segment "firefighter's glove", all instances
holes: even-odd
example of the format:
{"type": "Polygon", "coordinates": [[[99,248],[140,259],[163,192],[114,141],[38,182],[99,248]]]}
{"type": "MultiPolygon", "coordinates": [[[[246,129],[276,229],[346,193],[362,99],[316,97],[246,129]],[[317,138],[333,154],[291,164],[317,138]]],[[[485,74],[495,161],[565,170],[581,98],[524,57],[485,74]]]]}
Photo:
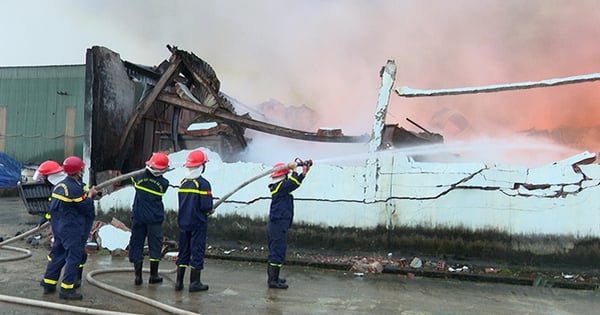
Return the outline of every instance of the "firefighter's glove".
{"type": "Polygon", "coordinates": [[[96,190],[95,186],[93,186],[88,190],[87,194],[88,198],[94,198],[100,193],[96,190]]]}
{"type": "Polygon", "coordinates": [[[309,170],[310,170],[310,166],[306,165],[305,164],[302,168],[302,174],[306,175],[309,170]]]}

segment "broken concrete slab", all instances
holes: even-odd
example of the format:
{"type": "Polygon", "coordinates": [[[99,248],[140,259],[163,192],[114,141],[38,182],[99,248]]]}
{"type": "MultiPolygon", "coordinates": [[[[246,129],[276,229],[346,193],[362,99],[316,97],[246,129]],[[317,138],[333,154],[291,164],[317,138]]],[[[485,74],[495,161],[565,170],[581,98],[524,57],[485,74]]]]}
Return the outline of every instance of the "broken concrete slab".
{"type": "Polygon", "coordinates": [[[131,232],[123,230],[111,225],[103,225],[98,231],[98,240],[101,248],[105,248],[112,252],[112,251],[120,249],[126,249],[129,243],[131,232]]]}

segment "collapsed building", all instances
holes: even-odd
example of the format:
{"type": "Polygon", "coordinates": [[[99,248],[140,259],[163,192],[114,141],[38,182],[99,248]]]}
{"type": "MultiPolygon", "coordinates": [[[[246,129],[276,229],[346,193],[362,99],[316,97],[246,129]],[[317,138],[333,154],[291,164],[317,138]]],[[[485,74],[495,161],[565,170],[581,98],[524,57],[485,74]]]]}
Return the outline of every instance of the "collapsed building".
{"type": "MultiPolygon", "coordinates": [[[[139,168],[152,152],[161,151],[173,152],[200,147],[205,147],[217,153],[227,162],[237,161],[239,153],[247,147],[249,139],[244,132],[247,128],[276,136],[309,141],[337,143],[353,143],[370,141],[371,135],[347,136],[341,129],[322,128],[314,132],[293,129],[254,119],[248,113],[238,114],[232,100],[220,90],[220,82],[211,66],[192,53],[168,45],[171,57],[154,67],[140,65],[121,60],[118,54],[104,47],[96,46],[88,49],[86,59],[86,107],[92,114],[85,117],[87,126],[91,126],[87,155],[93,168],[90,173],[90,182],[100,182],[120,172],[126,172],[139,168]]],[[[409,146],[444,142],[441,135],[428,131],[411,121],[424,132],[413,132],[393,124],[386,125],[382,130],[383,140],[380,144],[381,148],[409,146]]]]}

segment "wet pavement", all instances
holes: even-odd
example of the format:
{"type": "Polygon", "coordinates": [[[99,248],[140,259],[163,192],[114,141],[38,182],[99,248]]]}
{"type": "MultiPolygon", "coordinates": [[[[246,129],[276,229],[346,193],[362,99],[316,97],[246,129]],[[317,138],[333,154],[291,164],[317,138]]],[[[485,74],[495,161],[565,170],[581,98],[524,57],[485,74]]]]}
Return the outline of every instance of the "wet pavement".
{"type": "MultiPolygon", "coordinates": [[[[503,315],[524,314],[597,314],[600,307],[600,291],[576,290],[417,277],[413,278],[392,274],[367,274],[361,277],[345,271],[299,266],[285,266],[281,274],[288,279],[290,288],[286,290],[268,289],[266,285],[266,267],[264,263],[215,259],[206,259],[202,281],[210,286],[209,291],[191,293],[187,291],[189,271],[186,275],[185,288],[180,292],[173,291],[175,273],[164,274],[164,283],[155,285],[148,285],[146,273],[143,286],[133,286],[133,274],[120,272],[95,275],[94,279],[134,293],[145,296],[179,309],[204,314],[400,314],[406,315],[495,314],[503,315]]],[[[41,246],[34,248],[23,239],[9,245],[32,250],[32,256],[23,260],[0,262],[0,294],[88,308],[144,314],[160,314],[165,312],[152,306],[114,294],[85,282],[80,290],[84,297],[82,301],[66,301],[58,299],[58,294],[43,295],[39,283],[46,265],[47,248],[41,246]]],[[[5,237],[34,227],[38,218],[27,214],[18,198],[0,198],[0,235],[5,237]]],[[[126,267],[132,267],[125,257],[102,255],[90,255],[85,271],[126,267]]],[[[0,302],[0,314],[57,314],[55,310],[4,302],[0,302]]],[[[160,270],[174,270],[175,264],[171,261],[162,261],[160,270]]],[[[0,258],[15,255],[12,251],[0,250],[0,258]]]]}

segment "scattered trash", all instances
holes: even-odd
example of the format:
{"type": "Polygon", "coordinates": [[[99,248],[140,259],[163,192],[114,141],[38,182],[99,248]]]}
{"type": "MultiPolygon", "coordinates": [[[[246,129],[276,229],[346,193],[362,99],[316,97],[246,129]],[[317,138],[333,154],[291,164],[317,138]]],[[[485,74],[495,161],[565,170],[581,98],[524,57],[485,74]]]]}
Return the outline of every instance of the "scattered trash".
{"type": "Polygon", "coordinates": [[[580,276],[579,275],[571,274],[567,274],[561,273],[561,276],[565,279],[571,280],[576,279],[580,276]]]}
{"type": "Polygon", "coordinates": [[[354,276],[361,277],[365,276],[364,275],[364,273],[362,272],[356,272],[355,271],[354,276]]]}
{"type": "Polygon", "coordinates": [[[374,262],[368,265],[368,271],[372,273],[380,273],[383,271],[383,267],[381,263],[377,261],[374,262]]]}
{"type": "Polygon", "coordinates": [[[178,252],[166,252],[163,258],[165,260],[176,261],[178,257],[178,252]]]}
{"type": "Polygon", "coordinates": [[[405,258],[401,258],[399,261],[399,267],[402,268],[406,268],[408,266],[408,262],[405,258]]]}
{"type": "Polygon", "coordinates": [[[228,255],[236,251],[234,250],[236,249],[233,249],[229,250],[225,250],[223,253],[226,255],[228,255]]]}
{"type": "Polygon", "coordinates": [[[467,272],[469,271],[469,267],[467,266],[458,267],[454,267],[450,266],[452,267],[448,267],[448,271],[453,272],[467,272]]]}
{"type": "Polygon", "coordinates": [[[417,269],[421,268],[423,264],[420,258],[416,257],[414,257],[412,261],[410,263],[410,267],[416,269],[417,269]]]}
{"type": "Polygon", "coordinates": [[[437,262],[436,266],[436,270],[439,271],[443,271],[445,270],[446,262],[443,260],[441,260],[437,262]]]}
{"type": "Polygon", "coordinates": [[[34,247],[36,247],[40,245],[41,235],[37,234],[36,235],[30,236],[26,241],[34,247]]]}
{"type": "Polygon", "coordinates": [[[491,267],[487,267],[484,269],[485,273],[496,273],[500,272],[501,269],[491,267]]]}

